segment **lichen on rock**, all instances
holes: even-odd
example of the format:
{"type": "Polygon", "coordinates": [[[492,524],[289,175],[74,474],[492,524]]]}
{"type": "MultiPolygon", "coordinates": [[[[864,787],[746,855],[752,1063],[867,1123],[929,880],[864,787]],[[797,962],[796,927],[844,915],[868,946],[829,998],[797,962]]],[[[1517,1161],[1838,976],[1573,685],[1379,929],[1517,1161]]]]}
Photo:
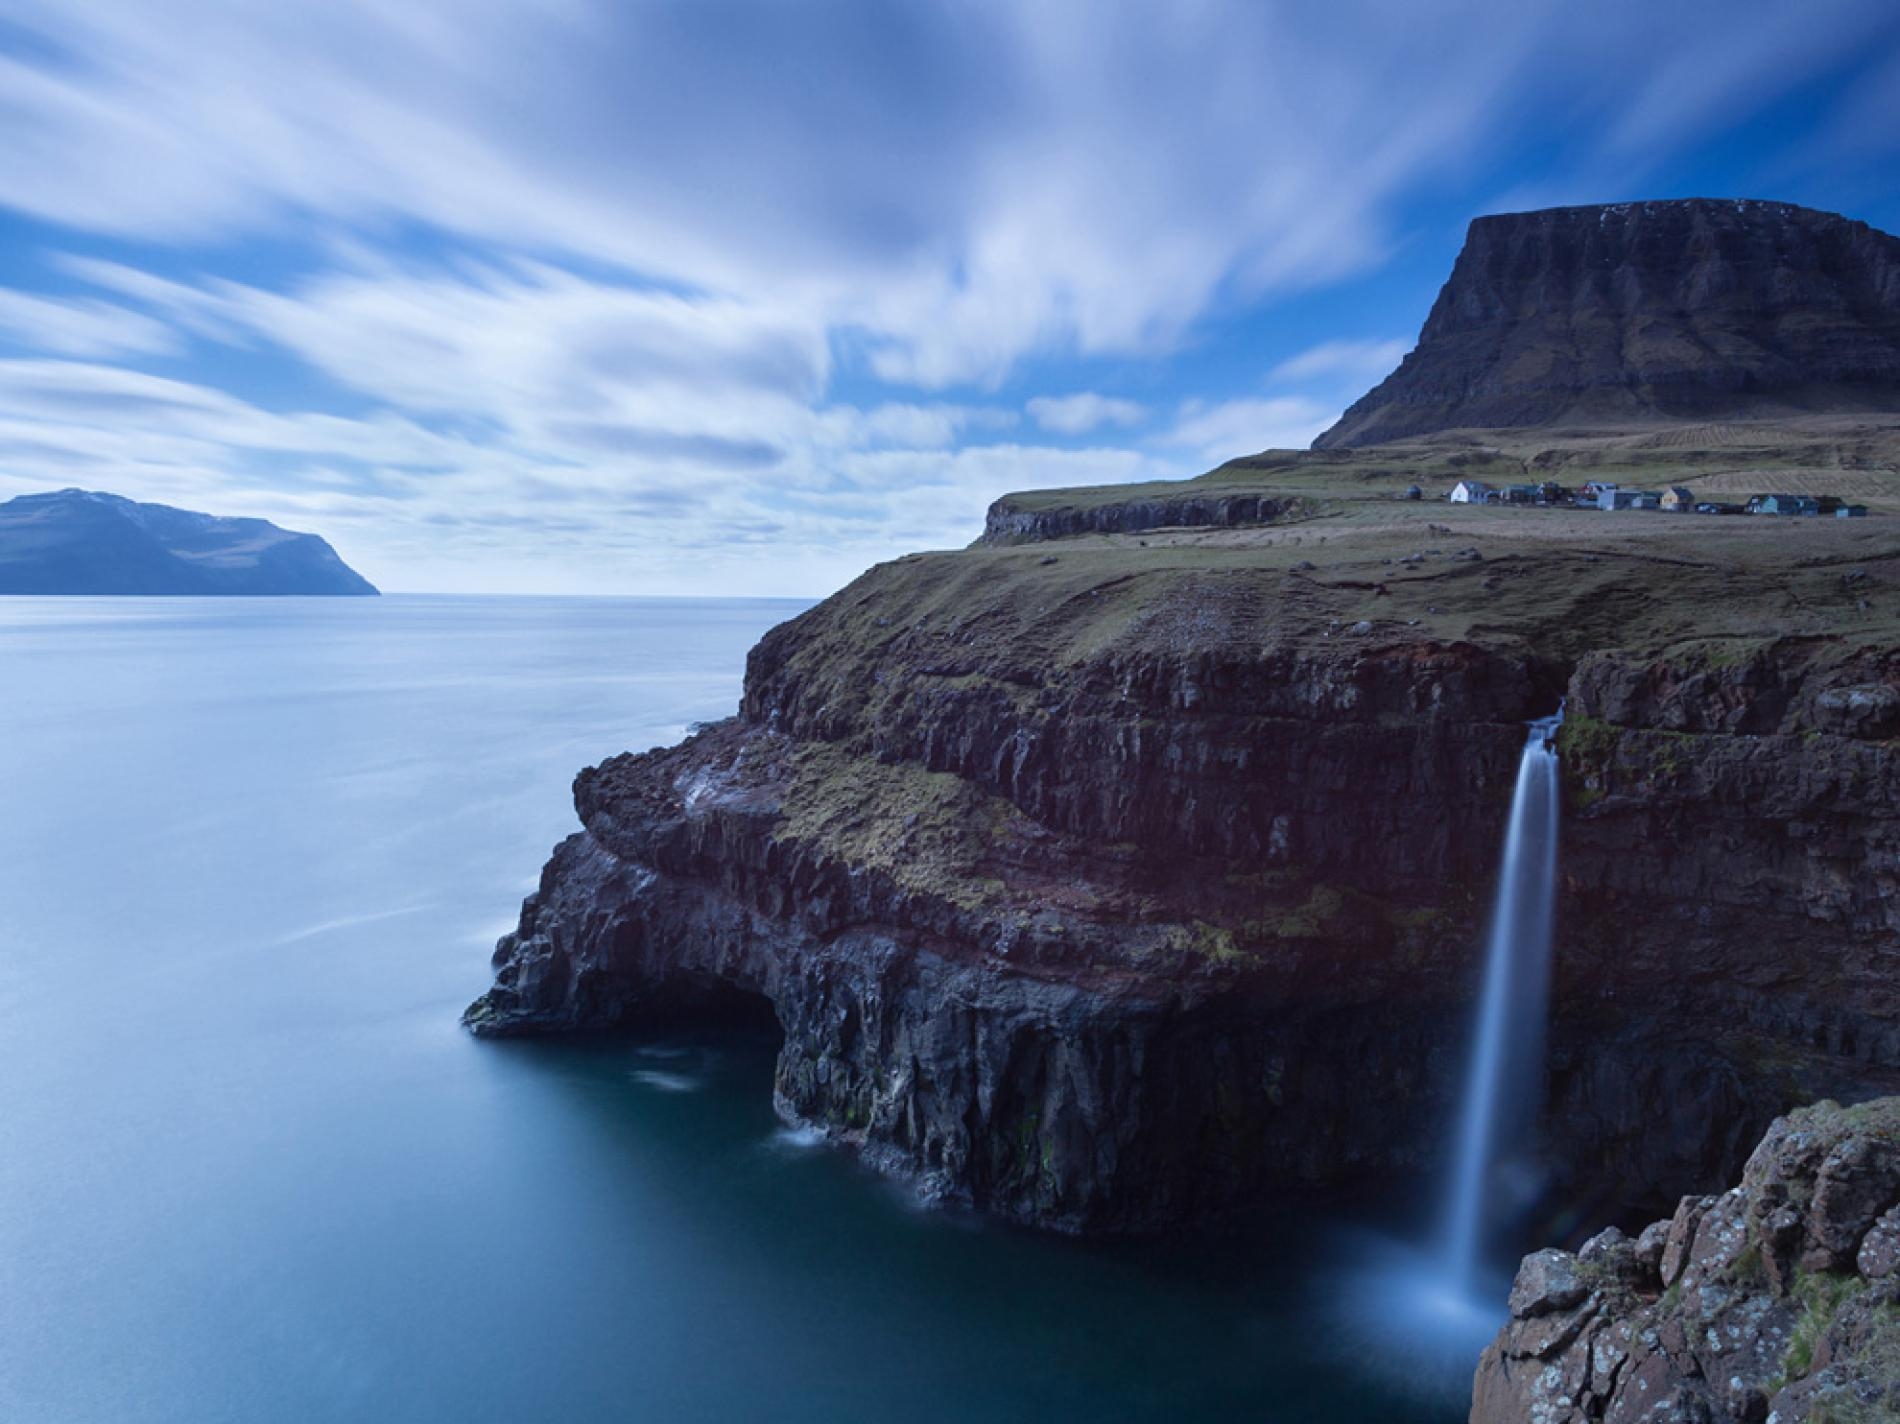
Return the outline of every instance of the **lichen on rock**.
{"type": "Polygon", "coordinates": [[[1613,1232],[1594,1239],[1576,1256],[1549,1248],[1526,1257],[1511,1293],[1511,1319],[1485,1353],[1474,1383],[1472,1424],[1616,1424],[1644,1419],[1662,1424],[1843,1424],[1900,1418],[1900,1282],[1893,1278],[1889,1237],[1900,1205],[1900,1097],[1845,1108],[1827,1101],[1777,1119],[1749,1160],[1740,1185],[1718,1196],[1684,1198],[1672,1220],[1648,1228],[1635,1246],[1613,1232]],[[1662,1254],[1652,1259],[1653,1243],[1667,1238],[1662,1254]]]}

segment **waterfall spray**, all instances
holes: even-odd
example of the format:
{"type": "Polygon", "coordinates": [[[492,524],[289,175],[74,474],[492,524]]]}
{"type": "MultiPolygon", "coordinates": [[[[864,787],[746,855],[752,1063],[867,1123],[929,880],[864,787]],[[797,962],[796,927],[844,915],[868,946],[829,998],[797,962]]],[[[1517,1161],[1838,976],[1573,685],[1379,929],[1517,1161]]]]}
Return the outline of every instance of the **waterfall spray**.
{"type": "Polygon", "coordinates": [[[1448,1273],[1457,1289],[1468,1289],[1482,1263],[1485,1224],[1494,1207],[1498,1164],[1528,1141],[1539,1105],[1553,925],[1558,827],[1558,764],[1551,740],[1562,720],[1562,707],[1555,715],[1532,723],[1519,765],[1490,930],[1483,989],[1478,1008],[1445,1215],[1443,1245],[1448,1273]]]}

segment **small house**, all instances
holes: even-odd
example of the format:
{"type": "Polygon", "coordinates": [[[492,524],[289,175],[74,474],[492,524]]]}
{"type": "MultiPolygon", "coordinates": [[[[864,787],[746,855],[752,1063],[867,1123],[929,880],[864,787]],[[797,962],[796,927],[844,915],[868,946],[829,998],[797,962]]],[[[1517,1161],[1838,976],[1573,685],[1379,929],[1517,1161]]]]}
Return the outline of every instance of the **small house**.
{"type": "Polygon", "coordinates": [[[1494,500],[1496,492],[1493,487],[1482,481],[1471,479],[1462,479],[1452,489],[1449,496],[1449,502],[1463,504],[1482,504],[1488,502],[1487,495],[1494,500]]]}
{"type": "Polygon", "coordinates": [[[1692,493],[1686,488],[1672,485],[1663,492],[1660,499],[1660,507],[1667,511],[1680,513],[1689,512],[1694,508],[1696,502],[1692,493]]]}
{"type": "Polygon", "coordinates": [[[1514,485],[1503,488],[1500,498],[1503,503],[1514,505],[1531,505],[1539,502],[1540,487],[1533,485],[1514,485]]]}
{"type": "Polygon", "coordinates": [[[1662,506],[1662,496],[1659,492],[1640,490],[1622,491],[1629,497],[1629,508],[1641,510],[1659,510],[1662,506]]]}
{"type": "Polygon", "coordinates": [[[1850,504],[1842,504],[1834,512],[1836,518],[1850,518],[1865,517],[1868,511],[1866,505],[1850,504]]]}
{"type": "MultiPolygon", "coordinates": [[[[1615,482],[1591,480],[1584,483],[1581,488],[1580,493],[1583,498],[1592,503],[1597,503],[1604,492],[1613,491],[1619,487],[1615,482]]],[[[1599,506],[1606,508],[1610,506],[1599,506]]]]}
{"type": "Polygon", "coordinates": [[[1786,493],[1769,493],[1752,497],[1748,504],[1748,512],[1753,514],[1770,515],[1792,515],[1799,512],[1798,505],[1800,497],[1786,493]]]}

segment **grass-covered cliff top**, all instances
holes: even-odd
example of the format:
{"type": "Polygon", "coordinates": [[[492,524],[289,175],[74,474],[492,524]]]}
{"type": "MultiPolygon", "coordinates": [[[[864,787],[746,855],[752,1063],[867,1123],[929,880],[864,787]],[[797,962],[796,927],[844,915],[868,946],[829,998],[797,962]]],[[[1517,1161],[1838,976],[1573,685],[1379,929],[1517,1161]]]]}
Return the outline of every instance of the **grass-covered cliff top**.
{"type": "Polygon", "coordinates": [[[1541,429],[1454,432],[1371,447],[1342,450],[1272,450],[1233,460],[1193,480],[1025,491],[1005,496],[999,504],[1026,511],[1097,508],[1144,499],[1165,499],[1193,493],[1284,495],[1346,504],[1397,497],[1411,484],[1419,484],[1430,504],[1466,476],[1498,486],[1554,480],[1573,486],[1595,478],[1648,489],[1683,484],[1701,499],[1738,503],[1759,492],[1826,494],[1900,513],[1900,417],[1833,415],[1797,419],[1635,427],[1621,431],[1541,429]]]}
{"type": "Polygon", "coordinates": [[[1272,520],[1229,528],[1207,523],[980,544],[960,553],[914,557],[870,576],[875,583],[900,577],[907,593],[893,602],[915,616],[934,611],[967,627],[1008,626],[1051,663],[1074,661],[1107,644],[1178,643],[1198,636],[1462,641],[1522,647],[1562,659],[1605,647],[1649,653],[1704,640],[1740,646],[1790,636],[1839,638],[1851,646],[1900,644],[1900,422],[1826,417],[1791,423],[1688,427],[1569,438],[1547,432],[1485,432],[1344,452],[1267,452],[1184,482],[1029,492],[1006,497],[997,508],[1037,515],[1254,494],[1274,501],[1272,520]],[[1443,496],[1465,476],[1499,486],[1553,479],[1573,487],[1596,477],[1643,489],[1684,485],[1700,498],[1735,504],[1758,492],[1833,494],[1871,510],[1867,518],[1732,516],[1449,504],[1443,496]],[[1420,486],[1424,499],[1404,499],[1408,485],[1420,486]]]}

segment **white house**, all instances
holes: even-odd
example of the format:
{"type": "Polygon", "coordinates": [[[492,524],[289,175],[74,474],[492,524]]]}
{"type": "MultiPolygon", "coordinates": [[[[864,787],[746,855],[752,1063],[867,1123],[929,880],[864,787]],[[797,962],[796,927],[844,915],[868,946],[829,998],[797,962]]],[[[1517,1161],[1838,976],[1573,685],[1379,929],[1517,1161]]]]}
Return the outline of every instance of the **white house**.
{"type": "Polygon", "coordinates": [[[1465,479],[1458,482],[1453,488],[1449,496],[1450,502],[1468,504],[1483,504],[1487,496],[1493,493],[1493,487],[1484,482],[1470,479],[1465,479]]]}

